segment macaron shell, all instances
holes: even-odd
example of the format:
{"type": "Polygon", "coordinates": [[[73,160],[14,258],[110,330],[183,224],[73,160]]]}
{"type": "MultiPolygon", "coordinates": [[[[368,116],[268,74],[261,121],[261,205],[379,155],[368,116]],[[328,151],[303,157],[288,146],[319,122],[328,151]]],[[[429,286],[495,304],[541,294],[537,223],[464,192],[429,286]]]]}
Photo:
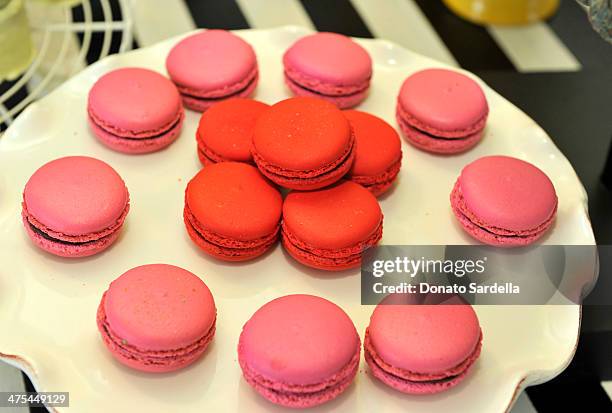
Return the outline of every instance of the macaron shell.
{"type": "Polygon", "coordinates": [[[539,169],[530,163],[514,158],[503,156],[487,156],[479,159],[469,164],[462,170],[459,182],[466,208],[483,222],[489,225],[509,231],[521,231],[535,229],[550,219],[557,207],[557,196],[553,185],[549,178],[539,169]]]}
{"type": "Polygon", "coordinates": [[[134,139],[146,138],[158,135],[168,130],[177,122],[182,111],[180,96],[172,82],[160,74],[151,70],[139,68],[121,68],[108,73],[101,77],[94,85],[89,93],[88,110],[96,125],[114,135],[134,139]]]}
{"type": "Polygon", "coordinates": [[[453,132],[461,133],[479,123],[488,113],[488,106],[485,95],[479,85],[472,79],[460,73],[445,69],[427,69],[415,73],[406,79],[401,88],[398,99],[398,104],[415,122],[413,126],[439,136],[452,137],[453,132]],[[422,125],[432,129],[422,129],[422,125]]]}
{"type": "Polygon", "coordinates": [[[252,162],[251,149],[253,132],[256,120],[264,111],[268,109],[269,105],[255,100],[237,98],[225,100],[215,104],[203,114],[200,120],[197,132],[198,144],[225,160],[244,162],[252,162]]]}
{"type": "Polygon", "coordinates": [[[256,56],[251,46],[239,37],[225,30],[205,30],[185,38],[175,45],[170,52],[166,60],[166,67],[171,79],[180,87],[182,92],[195,96],[210,98],[224,96],[237,91],[238,85],[247,78],[251,79],[253,72],[257,67],[256,56]]]}
{"type": "Polygon", "coordinates": [[[346,151],[351,142],[351,131],[349,123],[341,111],[332,104],[323,100],[309,97],[297,97],[278,102],[260,116],[255,126],[253,145],[253,151],[258,153],[266,161],[280,168],[295,171],[303,171],[316,170],[338,160],[346,151]]]}
{"type": "MultiPolygon", "coordinates": [[[[323,32],[303,37],[293,44],[286,52],[283,58],[286,73],[294,80],[296,76],[300,76],[300,84],[320,92],[321,87],[329,84],[343,86],[356,86],[362,89],[364,82],[368,81],[372,74],[372,61],[366,50],[349,38],[340,34],[323,32]]],[[[334,92],[326,89],[326,94],[344,94],[343,91],[334,92]]]]}
{"type": "Polygon", "coordinates": [[[24,217],[23,222],[28,235],[35,245],[45,251],[54,255],[66,258],[81,258],[91,256],[102,252],[115,242],[120,234],[119,228],[107,235],[99,239],[81,244],[76,244],[54,241],[46,238],[32,228],[28,221],[24,217]]]}
{"type": "Polygon", "coordinates": [[[185,200],[190,212],[202,227],[221,236],[244,241],[248,241],[267,236],[277,230],[281,216],[282,200],[280,193],[262,176],[256,168],[247,164],[232,162],[222,162],[203,168],[190,182],[187,187],[185,200]]]}
{"type": "Polygon", "coordinates": [[[129,198],[127,189],[123,181],[114,169],[104,162],[90,157],[72,156],[54,160],[42,166],[31,177],[24,188],[24,201],[30,214],[39,222],[52,230],[68,235],[77,236],[102,231],[116,224],[126,209],[129,198]]]}
{"type": "Polygon", "coordinates": [[[239,357],[255,372],[270,381],[294,385],[306,385],[317,384],[331,379],[348,365],[359,350],[360,342],[359,337],[351,320],[341,308],[323,298],[306,295],[290,295],[273,300],[260,308],[245,325],[240,338],[239,357]]]}
{"type": "Polygon", "coordinates": [[[443,373],[455,367],[470,358],[480,341],[481,333],[477,317],[470,305],[378,305],[372,314],[368,331],[370,340],[378,355],[386,363],[396,368],[419,374],[430,374],[443,373]]]}
{"type": "Polygon", "coordinates": [[[368,113],[355,110],[345,110],[344,114],[350,122],[356,141],[356,151],[355,160],[350,171],[350,175],[364,176],[372,176],[386,173],[390,166],[397,162],[402,157],[400,137],[393,127],[382,119],[368,113]]]}
{"type": "Polygon", "coordinates": [[[291,192],[285,199],[283,206],[283,222],[294,236],[304,242],[318,248],[331,250],[355,246],[359,242],[367,239],[374,234],[379,227],[382,219],[382,213],[376,198],[367,190],[358,184],[348,181],[344,181],[336,185],[318,191],[306,192],[291,192]]]}
{"type": "Polygon", "coordinates": [[[178,267],[162,264],[139,266],[128,271],[111,283],[104,301],[104,311],[110,328],[125,344],[147,350],[162,350],[179,349],[190,345],[202,338],[212,327],[216,318],[216,311],[213,296],[204,282],[192,273],[178,267]]]}

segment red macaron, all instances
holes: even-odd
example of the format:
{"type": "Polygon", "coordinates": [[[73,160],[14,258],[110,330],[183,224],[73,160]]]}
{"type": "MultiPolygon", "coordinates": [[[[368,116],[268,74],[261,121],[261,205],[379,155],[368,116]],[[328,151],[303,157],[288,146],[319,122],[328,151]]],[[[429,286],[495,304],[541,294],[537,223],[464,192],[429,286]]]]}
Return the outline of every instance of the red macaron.
{"type": "Polygon", "coordinates": [[[341,179],[349,170],[354,159],[354,138],[349,122],[340,110],[333,104],[318,98],[306,97],[295,97],[278,102],[260,116],[255,125],[252,151],[255,162],[263,174],[278,185],[291,189],[310,190],[325,187],[341,179]]]}
{"type": "Polygon", "coordinates": [[[256,120],[270,106],[264,103],[255,100],[243,98],[232,98],[215,104],[202,114],[196,134],[198,149],[198,156],[203,165],[226,161],[246,162],[253,163],[251,152],[252,136],[256,120]]]}
{"type": "Polygon", "coordinates": [[[263,254],[275,244],[279,235],[282,201],[281,194],[263,177],[255,167],[244,163],[230,162],[221,162],[204,167],[187,185],[185,197],[184,220],[189,236],[197,246],[207,253],[217,258],[228,261],[242,261],[251,259],[263,254]]]}
{"type": "Polygon", "coordinates": [[[357,267],[361,264],[361,259],[365,250],[377,244],[382,236],[383,217],[380,206],[372,193],[360,185],[350,181],[344,181],[333,186],[317,191],[300,192],[294,191],[287,196],[283,205],[282,239],[283,245],[289,254],[302,264],[315,268],[331,271],[337,271],[357,267]]]}
{"type": "Polygon", "coordinates": [[[348,110],[343,112],[351,124],[356,141],[355,159],[347,178],[363,186],[369,190],[376,196],[383,195],[392,185],[400,170],[402,157],[401,142],[399,135],[394,128],[382,119],[368,113],[355,110],[348,110]]]}

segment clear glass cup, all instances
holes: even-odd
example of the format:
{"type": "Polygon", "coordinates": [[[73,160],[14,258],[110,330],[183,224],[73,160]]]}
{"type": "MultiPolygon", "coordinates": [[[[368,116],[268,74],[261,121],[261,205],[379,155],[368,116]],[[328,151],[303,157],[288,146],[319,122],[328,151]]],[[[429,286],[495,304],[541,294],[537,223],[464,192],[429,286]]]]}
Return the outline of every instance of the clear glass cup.
{"type": "Polygon", "coordinates": [[[612,43],[612,1],[608,0],[577,0],[578,3],[581,4],[587,13],[590,21],[594,29],[608,42],[612,43]]]}

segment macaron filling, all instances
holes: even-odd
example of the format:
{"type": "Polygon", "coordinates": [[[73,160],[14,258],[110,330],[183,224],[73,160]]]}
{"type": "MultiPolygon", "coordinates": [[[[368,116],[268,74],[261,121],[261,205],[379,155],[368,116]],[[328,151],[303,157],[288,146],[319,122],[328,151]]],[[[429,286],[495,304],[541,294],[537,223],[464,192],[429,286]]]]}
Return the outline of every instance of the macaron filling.
{"type": "Polygon", "coordinates": [[[429,126],[427,123],[418,119],[405,110],[400,101],[397,106],[397,117],[402,123],[407,125],[434,139],[464,139],[484,129],[488,115],[488,108],[484,113],[480,119],[471,125],[464,128],[443,130],[429,126]]]}
{"type": "Polygon", "coordinates": [[[401,155],[400,158],[391,165],[389,167],[386,171],[376,175],[351,175],[348,179],[363,186],[375,195],[385,192],[393,183],[399,173],[401,166],[401,155]]]}
{"type": "MultiPolygon", "coordinates": [[[[358,371],[360,353],[360,349],[358,345],[354,355],[346,366],[332,376],[320,382],[306,385],[298,384],[286,383],[275,381],[255,372],[242,357],[239,357],[239,362],[246,380],[256,391],[266,398],[274,401],[279,404],[290,407],[311,407],[322,403],[335,397],[344,391],[352,382],[358,371]]],[[[239,354],[242,354],[242,341],[239,344],[239,354]]]]}
{"type": "Polygon", "coordinates": [[[140,365],[166,368],[176,365],[182,365],[187,361],[197,358],[206,348],[213,338],[216,330],[216,316],[208,331],[200,338],[191,344],[181,348],[162,350],[158,350],[142,349],[132,345],[113,332],[112,328],[109,324],[104,307],[107,293],[105,292],[103,296],[97,312],[97,322],[99,329],[102,333],[102,337],[106,345],[113,349],[114,354],[126,360],[133,361],[140,365]]]}
{"type": "Polygon", "coordinates": [[[229,258],[245,258],[254,257],[260,255],[276,243],[280,229],[280,222],[273,232],[262,237],[248,241],[225,237],[212,231],[206,229],[197,221],[186,202],[184,210],[184,221],[187,226],[190,237],[202,248],[213,253],[214,255],[229,258]]]}
{"type": "Polygon", "coordinates": [[[245,94],[250,94],[251,89],[255,86],[258,80],[258,70],[255,66],[245,79],[233,84],[217,90],[204,91],[184,85],[177,84],[177,88],[182,97],[201,101],[203,103],[210,103],[224,99],[242,96],[245,94]]]}
{"type": "Polygon", "coordinates": [[[403,133],[413,141],[413,143],[426,143],[430,140],[435,140],[445,144],[459,143],[469,145],[473,140],[475,144],[482,136],[482,129],[472,134],[460,137],[449,137],[437,136],[428,132],[421,130],[402,120],[398,120],[403,133]]]}
{"type": "Polygon", "coordinates": [[[112,149],[121,152],[135,154],[147,153],[163,149],[173,143],[179,136],[182,126],[184,114],[171,128],[160,134],[149,137],[137,138],[119,136],[109,132],[97,125],[91,117],[89,117],[89,123],[91,128],[100,141],[112,149]]]}
{"type": "Polygon", "coordinates": [[[303,170],[292,170],[280,167],[272,164],[261,157],[253,145],[252,154],[255,162],[260,169],[262,173],[275,182],[282,184],[301,184],[305,178],[312,184],[326,181],[335,177],[339,174],[343,174],[347,172],[353,162],[355,154],[354,152],[355,140],[354,134],[351,132],[348,145],[340,157],[334,161],[317,169],[303,170]]]}
{"type": "Polygon", "coordinates": [[[198,138],[198,156],[203,164],[216,163],[227,161],[230,161],[224,158],[211,150],[206,146],[200,143],[200,141],[198,138]]]}
{"type": "Polygon", "coordinates": [[[397,119],[400,126],[405,135],[414,143],[420,146],[427,145],[430,140],[437,140],[442,144],[459,144],[463,149],[467,149],[476,143],[481,139],[488,115],[487,111],[480,120],[473,125],[465,129],[449,130],[441,130],[433,128],[413,117],[399,103],[397,110],[397,119]]]}
{"type": "Polygon", "coordinates": [[[30,214],[24,201],[22,204],[22,214],[23,222],[36,234],[52,242],[56,243],[78,245],[82,245],[112,237],[119,231],[123,224],[129,210],[129,202],[126,206],[121,215],[114,224],[104,230],[88,234],[76,235],[70,235],[55,231],[43,224],[30,214]]]}
{"type": "Polygon", "coordinates": [[[231,160],[225,158],[211,150],[208,146],[204,144],[204,140],[199,131],[199,129],[196,133],[196,138],[198,150],[198,156],[200,160],[204,165],[212,163],[217,163],[231,160]]]}
{"type": "Polygon", "coordinates": [[[464,138],[451,138],[437,137],[415,128],[406,123],[399,121],[400,127],[404,135],[410,143],[416,147],[429,152],[445,154],[451,154],[460,153],[469,149],[478,143],[481,139],[483,135],[483,131],[479,131],[464,138]]]}
{"type": "Polygon", "coordinates": [[[382,215],[380,221],[376,228],[368,238],[349,247],[334,249],[325,249],[315,247],[297,238],[290,229],[287,224],[283,220],[281,234],[283,244],[290,254],[300,261],[309,265],[315,264],[317,267],[329,269],[339,269],[337,270],[352,268],[360,265],[363,254],[367,249],[377,244],[382,237],[383,223],[382,215]]]}
{"type": "Polygon", "coordinates": [[[453,211],[463,225],[467,225],[479,232],[484,232],[486,237],[492,237],[500,241],[510,241],[523,239],[533,241],[540,237],[545,232],[549,229],[553,222],[557,211],[558,203],[555,204],[554,208],[547,219],[541,224],[534,228],[529,228],[522,230],[509,230],[485,223],[469,210],[467,206],[461,190],[460,177],[455,184],[451,195],[452,203],[451,201],[453,211]]]}
{"type": "Polygon", "coordinates": [[[285,80],[289,87],[293,86],[298,89],[305,92],[329,98],[350,97],[360,95],[366,92],[369,87],[370,81],[370,76],[358,85],[339,85],[328,83],[324,83],[317,79],[309,78],[298,72],[289,69],[285,69],[284,74],[285,80]]]}
{"type": "Polygon", "coordinates": [[[155,139],[163,136],[179,126],[184,117],[184,112],[181,108],[177,113],[173,120],[165,124],[153,129],[137,130],[130,130],[118,127],[117,126],[105,121],[95,113],[91,106],[88,109],[88,115],[93,124],[99,128],[119,138],[128,139],[155,139]]]}
{"type": "Polygon", "coordinates": [[[455,366],[444,371],[429,373],[421,373],[395,367],[385,362],[379,355],[371,340],[369,330],[367,328],[364,343],[365,359],[375,376],[388,383],[393,383],[395,388],[399,390],[403,388],[409,388],[413,392],[420,393],[418,392],[428,393],[432,392],[432,387],[441,389],[456,384],[466,376],[470,368],[479,356],[482,348],[482,334],[481,332],[476,346],[468,357],[455,366]]]}
{"type": "Polygon", "coordinates": [[[90,112],[89,123],[95,135],[106,145],[115,150],[127,153],[146,153],[162,149],[175,141],[179,136],[182,126],[185,112],[181,109],[175,120],[167,125],[163,126],[161,130],[153,131],[150,130],[137,132],[116,128],[109,124],[104,123],[90,112]]]}

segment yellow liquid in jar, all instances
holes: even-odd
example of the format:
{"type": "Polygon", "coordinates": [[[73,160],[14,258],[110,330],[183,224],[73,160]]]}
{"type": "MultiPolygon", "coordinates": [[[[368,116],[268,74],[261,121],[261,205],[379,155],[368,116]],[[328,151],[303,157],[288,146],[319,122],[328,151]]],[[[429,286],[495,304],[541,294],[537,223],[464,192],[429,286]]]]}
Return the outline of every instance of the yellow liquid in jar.
{"type": "Polygon", "coordinates": [[[559,0],[443,0],[447,7],[456,14],[465,19],[478,24],[518,25],[531,23],[543,20],[551,16],[557,9],[559,5],[559,0]]]}

